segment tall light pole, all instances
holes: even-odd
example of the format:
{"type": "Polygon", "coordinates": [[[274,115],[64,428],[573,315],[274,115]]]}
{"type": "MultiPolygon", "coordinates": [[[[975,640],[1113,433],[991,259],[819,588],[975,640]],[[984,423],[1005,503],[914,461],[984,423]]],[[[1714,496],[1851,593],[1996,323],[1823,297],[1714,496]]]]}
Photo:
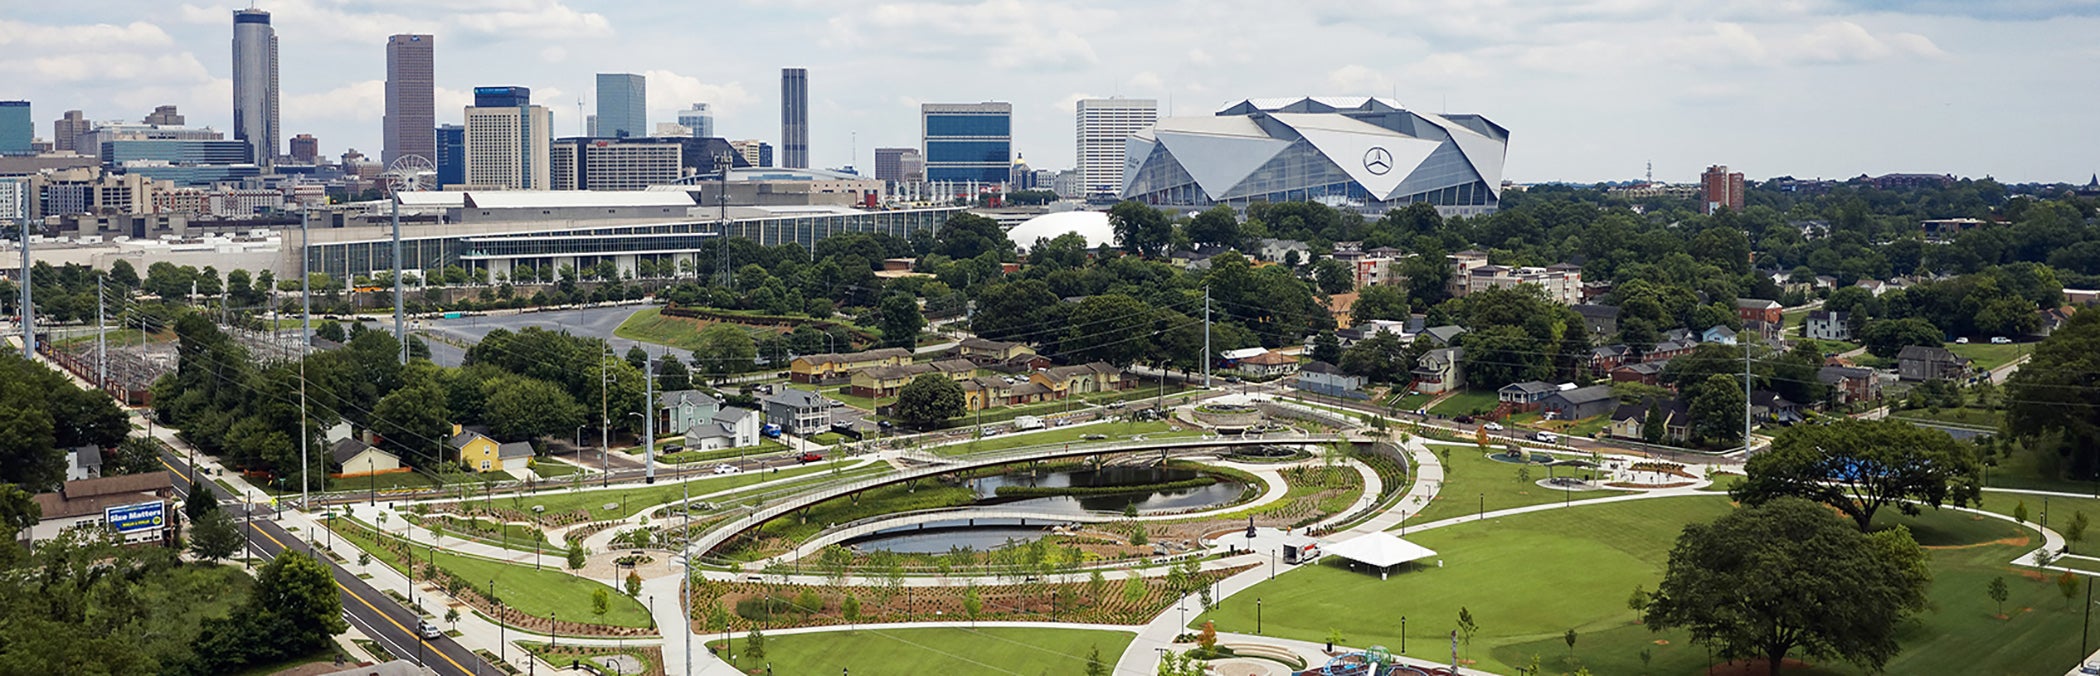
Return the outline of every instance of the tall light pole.
{"type": "Polygon", "coordinates": [[[506,653],[505,626],[503,614],[500,610],[500,603],[497,599],[495,578],[491,578],[489,589],[489,600],[491,604],[491,611],[497,613],[498,617],[496,623],[499,629],[499,648],[498,663],[504,662],[506,653]]]}
{"type": "Polygon", "coordinates": [[[607,448],[609,444],[609,422],[608,391],[610,382],[609,369],[610,347],[608,342],[606,351],[600,354],[601,368],[601,379],[600,383],[601,397],[601,441],[600,445],[601,463],[601,487],[609,486],[609,461],[607,455],[607,448]]]}
{"type": "Polygon", "coordinates": [[[653,484],[655,480],[655,464],[654,460],[655,444],[654,440],[656,409],[654,402],[654,382],[655,376],[654,361],[645,358],[645,402],[643,418],[645,422],[644,439],[645,471],[645,484],[653,484]]]}
{"type": "MultiPolygon", "coordinates": [[[[310,510],[309,478],[308,474],[310,466],[309,456],[310,438],[308,422],[307,380],[305,370],[305,358],[310,339],[311,324],[310,301],[307,236],[310,222],[310,212],[301,209],[300,271],[302,295],[302,327],[300,336],[301,346],[299,357],[300,401],[301,508],[310,510]]],[[[375,477],[372,491],[368,492],[368,497],[377,490],[375,477]]],[[[272,331],[274,336],[276,328],[273,324],[272,331]]]]}
{"type": "Polygon", "coordinates": [[[23,337],[23,356],[25,360],[34,360],[36,338],[33,329],[33,301],[31,273],[32,268],[30,248],[29,220],[26,216],[26,184],[21,182],[10,182],[8,190],[17,191],[13,201],[17,210],[15,217],[20,227],[18,244],[21,249],[20,300],[18,309],[23,337]]]}
{"type": "Polygon", "coordinates": [[[398,190],[391,197],[392,248],[395,334],[400,343],[399,362],[406,366],[409,354],[408,345],[408,337],[404,330],[402,250],[398,190]]]}

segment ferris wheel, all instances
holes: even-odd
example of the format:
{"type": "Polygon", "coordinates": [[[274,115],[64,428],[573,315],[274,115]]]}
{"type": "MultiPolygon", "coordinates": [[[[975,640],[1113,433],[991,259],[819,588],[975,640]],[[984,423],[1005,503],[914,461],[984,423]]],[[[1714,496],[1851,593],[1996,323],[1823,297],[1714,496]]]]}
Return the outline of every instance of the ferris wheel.
{"type": "Polygon", "coordinates": [[[407,154],[399,157],[388,166],[383,178],[389,192],[409,192],[436,190],[436,168],[429,159],[419,155],[407,154]]]}

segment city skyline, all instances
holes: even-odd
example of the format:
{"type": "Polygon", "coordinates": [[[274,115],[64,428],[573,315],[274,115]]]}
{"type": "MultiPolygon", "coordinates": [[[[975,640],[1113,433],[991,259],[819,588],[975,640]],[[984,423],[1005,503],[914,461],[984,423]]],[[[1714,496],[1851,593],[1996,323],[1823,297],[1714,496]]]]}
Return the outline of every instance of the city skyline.
{"type": "MultiPolygon", "coordinates": [[[[440,1],[416,16],[389,2],[344,6],[289,0],[254,4],[271,14],[280,44],[282,116],[274,141],[311,133],[329,157],[353,147],[372,157],[382,152],[386,36],[430,33],[449,45],[435,78],[437,124],[458,124],[475,86],[513,84],[533,87],[554,117],[555,137],[580,134],[577,99],[591,111],[594,72],[635,72],[651,80],[648,120],[665,123],[696,100],[713,105],[719,137],[764,139],[779,146],[777,72],[804,66],[820,81],[809,100],[811,166],[869,165],[871,148],[915,144],[919,102],[997,100],[1014,102],[1014,150],[1041,168],[1075,167],[1072,102],[1092,97],[1158,98],[1161,116],[1207,115],[1241,97],[1393,96],[1415,110],[1486,114],[1514,129],[1507,176],[1517,182],[1632,180],[1653,160],[1658,179],[1689,184],[1709,164],[1726,163],[1754,179],[1783,175],[1836,178],[1893,172],[1940,172],[2013,181],[2068,181],[2091,175],[2100,140],[2081,119],[2096,93],[2068,84],[2100,63],[2100,52],[2080,39],[2100,24],[2093,4],[1809,1],[1757,7],[1630,1],[1508,3],[1493,14],[1434,0],[1355,5],[1317,0],[1289,10],[1229,2],[1206,8],[1220,28],[1175,28],[1169,3],[1028,6],[997,0],[971,4],[727,3],[705,8],[710,24],[738,26],[716,39],[693,41],[676,18],[697,14],[690,7],[653,1],[601,6],[555,0],[511,5],[440,1]],[[785,61],[766,35],[805,33],[814,47],[785,61]],[[2056,134],[1993,134],[2007,117],[2056,134]]],[[[65,110],[82,109],[89,120],[131,119],[159,104],[178,104],[194,125],[233,130],[230,17],[247,3],[169,6],[123,0],[49,10],[0,22],[0,65],[22,74],[0,96],[34,103],[39,138],[65,110]]]]}

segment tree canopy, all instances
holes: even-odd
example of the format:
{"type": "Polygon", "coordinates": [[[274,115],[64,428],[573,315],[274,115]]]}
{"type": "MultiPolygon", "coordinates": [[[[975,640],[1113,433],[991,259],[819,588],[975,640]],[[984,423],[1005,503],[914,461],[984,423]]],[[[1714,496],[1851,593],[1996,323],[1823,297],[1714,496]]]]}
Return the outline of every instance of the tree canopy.
{"type": "Polygon", "coordinates": [[[920,375],[900,389],[894,410],[896,418],[907,425],[923,429],[935,427],[964,412],[965,394],[961,386],[943,375],[930,373],[920,375]]]}
{"type": "Polygon", "coordinates": [[[1907,514],[1920,514],[1921,506],[1966,505],[1980,499],[1980,466],[1973,445],[1955,440],[1943,432],[1898,421],[1872,421],[1841,419],[1831,423],[1790,427],[1776,436],[1770,449],[1752,456],[1746,466],[1748,478],[1731,490],[1732,497],[1752,506],[1790,495],[1823,503],[1851,517],[1861,531],[1869,530],[1876,511],[1892,505],[1907,514]]]}

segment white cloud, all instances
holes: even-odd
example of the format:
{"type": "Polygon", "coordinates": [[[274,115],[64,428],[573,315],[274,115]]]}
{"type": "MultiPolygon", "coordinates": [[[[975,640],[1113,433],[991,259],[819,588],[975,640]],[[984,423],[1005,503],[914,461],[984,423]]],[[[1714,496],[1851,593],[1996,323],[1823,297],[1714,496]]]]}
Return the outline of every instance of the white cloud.
{"type": "Polygon", "coordinates": [[[1460,84],[1486,77],[1487,71],[1481,64],[1464,54],[1456,53],[1435,53],[1410,64],[1403,70],[1403,82],[1409,85],[1417,83],[1430,84],[1460,84]]]}
{"type": "Polygon", "coordinates": [[[674,120],[677,111],[685,110],[694,102],[707,102],[717,118],[733,114],[757,103],[757,98],[747,91],[739,81],[717,84],[703,82],[697,78],[663,70],[649,70],[642,73],[647,80],[648,106],[652,119],[674,120]]]}
{"type": "Polygon", "coordinates": [[[1165,90],[1167,85],[1163,78],[1156,73],[1149,71],[1141,71],[1130,77],[1126,84],[1135,92],[1156,92],[1165,90]]]}
{"type": "MultiPolygon", "coordinates": [[[[271,11],[272,24],[283,36],[313,42],[338,42],[382,44],[388,35],[407,33],[435,34],[442,40],[453,36],[535,40],[609,37],[614,33],[610,22],[603,14],[579,11],[558,0],[434,0],[411,2],[388,1],[351,3],[340,0],[273,0],[261,8],[271,11]],[[400,13],[371,10],[383,7],[398,9],[400,13]],[[441,16],[437,21],[421,17],[441,16]]],[[[230,23],[233,10],[249,6],[245,3],[227,3],[204,6],[184,4],[178,13],[185,22],[210,25],[230,23]]]]}
{"type": "Polygon", "coordinates": [[[540,50],[539,55],[540,60],[547,63],[560,63],[566,61],[569,55],[568,51],[560,46],[556,45],[554,46],[549,46],[540,50]]]}
{"type": "Polygon", "coordinates": [[[287,120],[357,121],[379,124],[385,113],[385,80],[366,80],[346,84],[324,92],[286,93],[281,96],[281,116],[287,120]]]}
{"type": "Polygon", "coordinates": [[[1348,64],[1328,72],[1327,85],[1332,88],[1331,93],[1337,95],[1355,95],[1374,96],[1389,93],[1393,86],[1393,81],[1384,74],[1368,67],[1358,64],[1348,64]]]}
{"type": "Polygon", "coordinates": [[[144,22],[134,22],[124,25],[101,24],[66,26],[47,26],[0,19],[0,46],[11,50],[90,48],[97,51],[116,50],[130,51],[151,48],[165,48],[174,44],[173,39],[159,26],[144,22]]]}
{"type": "Polygon", "coordinates": [[[844,5],[828,21],[824,45],[841,48],[872,48],[920,55],[980,59],[997,68],[1054,70],[1078,68],[1101,62],[1087,35],[1118,18],[1113,10],[1010,0],[981,0],[971,3],[906,2],[844,5]]]}
{"type": "Polygon", "coordinates": [[[1850,21],[1836,21],[1823,24],[1791,40],[1788,51],[1789,57],[1800,62],[1829,64],[1877,61],[1900,55],[1931,57],[1944,56],[1943,52],[1926,37],[1909,33],[1890,34],[1886,39],[1876,36],[1860,25],[1850,21]]]}

